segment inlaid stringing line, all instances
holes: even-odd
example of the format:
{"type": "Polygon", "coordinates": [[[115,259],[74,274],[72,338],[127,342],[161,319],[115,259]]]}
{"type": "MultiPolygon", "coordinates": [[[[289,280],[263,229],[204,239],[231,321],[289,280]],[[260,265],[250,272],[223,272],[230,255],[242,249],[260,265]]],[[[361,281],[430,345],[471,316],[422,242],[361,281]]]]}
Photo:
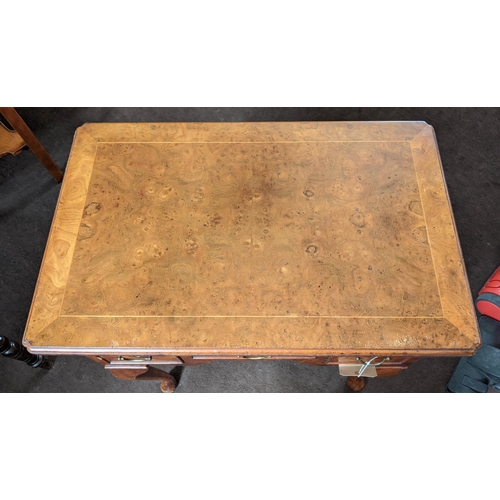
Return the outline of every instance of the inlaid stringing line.
{"type": "Polygon", "coordinates": [[[307,316],[291,315],[75,315],[67,314],[59,317],[74,318],[302,318],[306,319],[325,318],[339,318],[368,319],[401,319],[405,320],[412,319],[446,319],[441,316],[344,316],[322,315],[307,316]]]}

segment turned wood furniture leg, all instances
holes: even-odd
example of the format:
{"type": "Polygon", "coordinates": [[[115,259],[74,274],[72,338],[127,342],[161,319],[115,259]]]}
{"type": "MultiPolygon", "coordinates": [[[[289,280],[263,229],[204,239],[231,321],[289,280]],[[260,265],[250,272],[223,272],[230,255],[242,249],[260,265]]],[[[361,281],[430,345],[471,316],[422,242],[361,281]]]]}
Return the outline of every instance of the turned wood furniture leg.
{"type": "Polygon", "coordinates": [[[47,169],[57,182],[61,182],[63,178],[63,173],[57,166],[51,157],[44,148],[14,108],[10,107],[0,107],[0,112],[21,137],[27,145],[44,166],[47,169]]]}
{"type": "Polygon", "coordinates": [[[132,365],[116,366],[106,365],[105,369],[109,370],[116,378],[127,380],[160,380],[161,382],[160,388],[162,392],[170,393],[175,391],[176,385],[175,377],[164,371],[150,366],[130,366],[132,365]]]}
{"type": "Polygon", "coordinates": [[[53,361],[49,360],[43,356],[31,354],[26,348],[17,342],[10,340],[6,337],[0,336],[0,354],[6,357],[26,362],[30,366],[34,368],[40,368],[48,370],[51,369],[53,365],[53,361]]]}

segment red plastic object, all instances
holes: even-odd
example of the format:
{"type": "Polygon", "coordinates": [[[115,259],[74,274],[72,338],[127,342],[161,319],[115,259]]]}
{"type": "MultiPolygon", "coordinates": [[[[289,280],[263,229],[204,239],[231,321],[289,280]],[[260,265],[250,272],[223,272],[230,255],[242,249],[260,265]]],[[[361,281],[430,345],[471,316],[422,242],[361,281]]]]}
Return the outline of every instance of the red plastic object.
{"type": "Polygon", "coordinates": [[[498,267],[479,292],[478,296],[485,293],[492,293],[500,296],[500,267],[498,267]]]}
{"type": "Polygon", "coordinates": [[[484,315],[488,316],[500,322],[500,307],[490,302],[484,300],[480,300],[476,302],[476,306],[479,312],[484,315]]]}
{"type": "Polygon", "coordinates": [[[488,316],[500,322],[500,267],[498,267],[479,292],[476,301],[476,307],[481,314],[488,316]]]}

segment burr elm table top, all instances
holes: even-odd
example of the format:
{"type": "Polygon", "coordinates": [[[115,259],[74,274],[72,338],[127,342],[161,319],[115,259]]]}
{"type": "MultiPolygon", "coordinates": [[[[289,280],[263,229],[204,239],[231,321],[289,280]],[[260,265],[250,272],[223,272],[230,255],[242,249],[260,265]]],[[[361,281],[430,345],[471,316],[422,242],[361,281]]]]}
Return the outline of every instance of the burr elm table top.
{"type": "Polygon", "coordinates": [[[423,122],[278,122],[274,123],[89,123],[77,129],[45,252],[24,337],[24,343],[34,353],[68,353],[123,352],[176,353],[361,354],[461,355],[474,353],[480,342],[473,306],[432,127],[423,122]]]}

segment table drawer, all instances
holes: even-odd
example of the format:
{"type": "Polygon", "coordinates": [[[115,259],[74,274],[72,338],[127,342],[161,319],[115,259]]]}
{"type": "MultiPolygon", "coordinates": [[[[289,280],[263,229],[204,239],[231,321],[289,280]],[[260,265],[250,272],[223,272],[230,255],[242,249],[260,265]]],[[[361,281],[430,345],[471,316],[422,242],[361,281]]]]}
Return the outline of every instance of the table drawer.
{"type": "MultiPolygon", "coordinates": [[[[373,362],[377,363],[382,362],[386,358],[390,358],[383,362],[381,366],[387,367],[402,366],[409,364],[415,361],[418,358],[413,358],[405,356],[380,356],[373,362]]],[[[342,356],[340,357],[328,357],[325,364],[329,365],[348,364],[357,364],[361,362],[367,362],[375,356],[362,356],[358,357],[354,356],[342,356]]]]}
{"type": "Polygon", "coordinates": [[[210,355],[198,355],[192,356],[192,360],[208,360],[212,361],[223,360],[302,360],[315,359],[315,356],[291,356],[263,355],[250,355],[230,356],[222,355],[218,356],[210,355]]]}
{"type": "Polygon", "coordinates": [[[148,356],[140,355],[122,355],[120,356],[107,356],[99,357],[101,360],[115,366],[128,365],[180,365],[184,364],[183,360],[179,357],[175,356],[161,355],[152,355],[148,356]]]}

